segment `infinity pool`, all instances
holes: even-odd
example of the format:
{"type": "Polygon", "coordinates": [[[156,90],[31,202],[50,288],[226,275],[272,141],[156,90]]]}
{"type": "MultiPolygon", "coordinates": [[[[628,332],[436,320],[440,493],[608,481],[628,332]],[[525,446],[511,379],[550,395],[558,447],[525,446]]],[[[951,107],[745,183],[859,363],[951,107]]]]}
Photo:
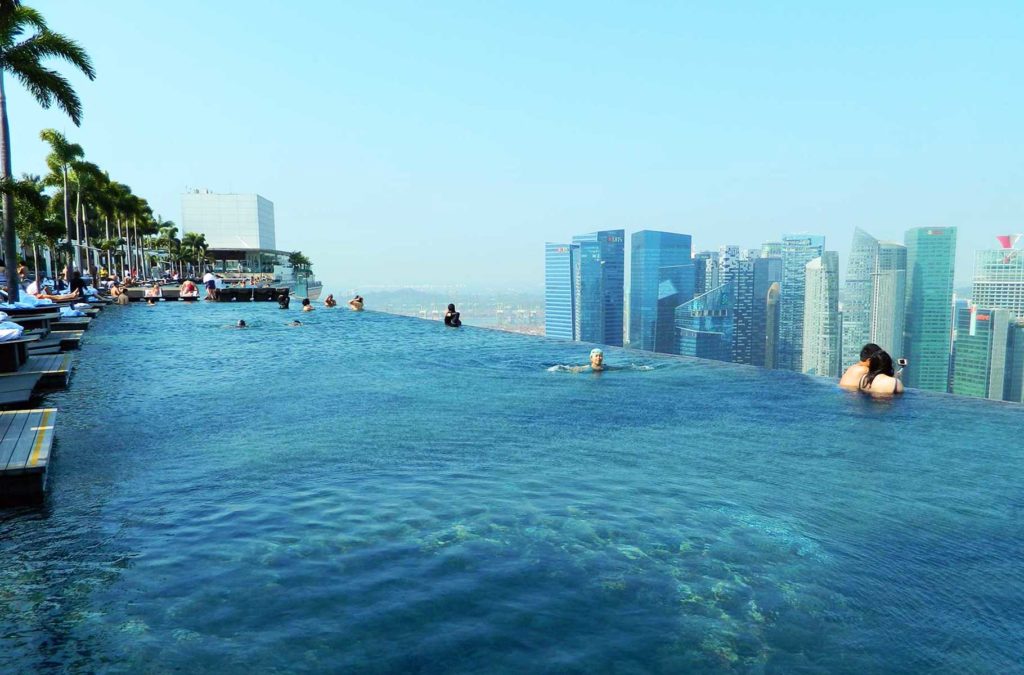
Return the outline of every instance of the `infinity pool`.
{"type": "Polygon", "coordinates": [[[147,672],[749,672],[1024,671],[1024,409],[1011,405],[913,392],[896,401],[874,401],[798,375],[613,349],[605,350],[613,370],[599,375],[548,371],[553,365],[584,363],[589,346],[376,314],[323,309],[301,316],[303,327],[284,326],[299,315],[268,304],[168,304],[108,308],[87,333],[70,390],[48,398],[60,410],[46,505],[0,512],[0,672],[80,671],[147,672]],[[252,324],[246,331],[224,328],[240,317],[252,324]]]}

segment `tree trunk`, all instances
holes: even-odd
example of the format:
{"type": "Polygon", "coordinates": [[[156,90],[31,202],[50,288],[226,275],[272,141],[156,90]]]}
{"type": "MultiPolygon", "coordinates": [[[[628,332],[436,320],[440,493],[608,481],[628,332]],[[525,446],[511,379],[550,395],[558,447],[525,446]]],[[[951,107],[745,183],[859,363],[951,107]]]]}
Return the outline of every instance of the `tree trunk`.
{"type": "MultiPolygon", "coordinates": [[[[4,191],[2,196],[3,218],[3,254],[6,267],[8,302],[14,303],[19,300],[19,288],[16,271],[17,265],[17,248],[14,215],[14,204],[13,195],[8,191],[4,191]]],[[[10,132],[7,113],[7,109],[2,70],[0,70],[0,178],[6,181],[12,179],[12,166],[10,146],[10,132]]]]}

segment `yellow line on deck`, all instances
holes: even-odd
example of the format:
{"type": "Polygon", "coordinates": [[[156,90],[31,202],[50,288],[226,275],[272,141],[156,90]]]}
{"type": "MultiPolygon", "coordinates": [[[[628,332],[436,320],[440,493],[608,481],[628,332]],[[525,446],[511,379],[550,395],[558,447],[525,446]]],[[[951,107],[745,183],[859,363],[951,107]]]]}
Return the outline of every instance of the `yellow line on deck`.
{"type": "MultiPolygon", "coordinates": [[[[41,433],[37,435],[30,458],[28,466],[36,466],[38,461],[39,455],[41,451],[45,434],[41,433]]],[[[45,410],[42,415],[42,418],[40,423],[41,427],[52,428],[46,426],[51,410],[45,410]]]]}

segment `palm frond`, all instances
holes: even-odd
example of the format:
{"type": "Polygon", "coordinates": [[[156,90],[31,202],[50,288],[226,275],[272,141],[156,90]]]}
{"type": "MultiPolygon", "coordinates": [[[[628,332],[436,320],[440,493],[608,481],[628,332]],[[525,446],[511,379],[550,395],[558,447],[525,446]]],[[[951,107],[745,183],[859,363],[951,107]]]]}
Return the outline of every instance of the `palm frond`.
{"type": "Polygon", "coordinates": [[[76,126],[80,126],[82,115],[81,101],[68,80],[57,71],[46,68],[37,62],[27,61],[16,63],[8,59],[6,65],[10,73],[22,83],[36,99],[40,106],[47,109],[55,102],[72,120],[76,126]]]}
{"type": "Polygon", "coordinates": [[[69,62],[80,70],[90,79],[95,79],[95,71],[91,59],[85,51],[78,43],[63,35],[47,30],[43,30],[37,34],[10,48],[6,51],[5,58],[10,63],[39,62],[48,58],[56,58],[69,62]]]}

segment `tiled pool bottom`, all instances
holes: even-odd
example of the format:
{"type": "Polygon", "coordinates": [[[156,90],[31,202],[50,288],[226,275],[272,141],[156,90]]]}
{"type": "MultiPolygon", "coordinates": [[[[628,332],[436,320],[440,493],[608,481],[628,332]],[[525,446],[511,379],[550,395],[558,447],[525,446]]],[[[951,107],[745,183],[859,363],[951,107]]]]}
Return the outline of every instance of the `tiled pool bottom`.
{"type": "Polygon", "coordinates": [[[890,403],[838,392],[830,383],[790,374],[607,349],[612,371],[600,375],[547,372],[551,365],[584,362],[589,347],[369,313],[318,310],[291,329],[284,322],[298,316],[266,305],[164,305],[108,309],[87,335],[70,391],[50,398],[61,410],[48,502],[44,508],[0,512],[0,672],[93,671],[126,672],[686,672],[1008,672],[1024,670],[1024,589],[1020,574],[1024,537],[1023,411],[1017,406],[914,393],[890,403]],[[240,317],[251,323],[248,330],[226,329],[240,317]]]}

